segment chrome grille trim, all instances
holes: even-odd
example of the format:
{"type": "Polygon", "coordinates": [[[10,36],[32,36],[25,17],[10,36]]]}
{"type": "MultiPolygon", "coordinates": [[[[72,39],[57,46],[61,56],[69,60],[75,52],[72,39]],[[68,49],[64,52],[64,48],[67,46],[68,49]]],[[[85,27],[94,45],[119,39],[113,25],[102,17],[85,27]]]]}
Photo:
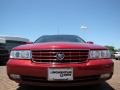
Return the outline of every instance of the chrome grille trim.
{"type": "Polygon", "coordinates": [[[89,52],[88,48],[87,50],[85,49],[50,49],[46,50],[32,50],[32,61],[36,63],[80,63],[88,61],[89,52]],[[58,52],[61,52],[65,54],[64,60],[60,61],[57,60],[56,55],[58,52]]]}

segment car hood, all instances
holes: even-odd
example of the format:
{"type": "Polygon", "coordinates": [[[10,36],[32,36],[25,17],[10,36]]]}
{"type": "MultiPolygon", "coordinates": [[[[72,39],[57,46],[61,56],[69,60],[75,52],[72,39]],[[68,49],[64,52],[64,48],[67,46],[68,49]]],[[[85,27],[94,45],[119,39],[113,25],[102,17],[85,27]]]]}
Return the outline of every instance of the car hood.
{"type": "Polygon", "coordinates": [[[28,44],[15,47],[14,50],[34,50],[49,49],[108,49],[106,48],[105,47],[93,44],[84,43],[80,43],[66,42],[48,42],[46,43],[40,43],[28,44]]]}

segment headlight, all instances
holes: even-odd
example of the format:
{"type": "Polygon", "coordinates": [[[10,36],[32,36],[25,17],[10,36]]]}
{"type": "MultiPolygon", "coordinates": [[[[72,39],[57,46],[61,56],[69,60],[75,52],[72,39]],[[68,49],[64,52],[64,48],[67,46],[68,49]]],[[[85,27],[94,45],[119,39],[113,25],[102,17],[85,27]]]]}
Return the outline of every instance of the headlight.
{"type": "Polygon", "coordinates": [[[29,50],[19,50],[17,51],[16,49],[15,51],[11,51],[10,56],[10,58],[19,59],[31,59],[32,58],[31,51],[29,50]]]}
{"type": "Polygon", "coordinates": [[[89,59],[97,59],[102,58],[100,59],[105,58],[111,58],[111,54],[109,50],[91,50],[89,53],[89,59]]]}

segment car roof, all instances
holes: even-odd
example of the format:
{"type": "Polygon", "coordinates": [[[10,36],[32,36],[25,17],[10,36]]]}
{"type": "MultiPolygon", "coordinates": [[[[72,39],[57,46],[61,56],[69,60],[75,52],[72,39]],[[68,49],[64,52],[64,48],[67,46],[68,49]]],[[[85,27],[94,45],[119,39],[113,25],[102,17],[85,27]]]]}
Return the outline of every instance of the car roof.
{"type": "Polygon", "coordinates": [[[20,37],[10,36],[0,36],[1,41],[2,40],[6,40],[4,41],[8,40],[17,41],[25,42],[29,42],[29,39],[20,37]]]}

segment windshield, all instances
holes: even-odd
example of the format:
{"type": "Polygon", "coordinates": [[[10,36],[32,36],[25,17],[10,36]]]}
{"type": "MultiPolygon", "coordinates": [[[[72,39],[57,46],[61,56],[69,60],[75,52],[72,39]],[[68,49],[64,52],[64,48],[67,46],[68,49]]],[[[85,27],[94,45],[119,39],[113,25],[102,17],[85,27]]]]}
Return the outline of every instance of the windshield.
{"type": "Polygon", "coordinates": [[[79,37],[74,35],[44,35],[46,36],[42,36],[35,41],[35,43],[39,43],[48,42],[72,42],[85,43],[85,41],[79,37]]]}

